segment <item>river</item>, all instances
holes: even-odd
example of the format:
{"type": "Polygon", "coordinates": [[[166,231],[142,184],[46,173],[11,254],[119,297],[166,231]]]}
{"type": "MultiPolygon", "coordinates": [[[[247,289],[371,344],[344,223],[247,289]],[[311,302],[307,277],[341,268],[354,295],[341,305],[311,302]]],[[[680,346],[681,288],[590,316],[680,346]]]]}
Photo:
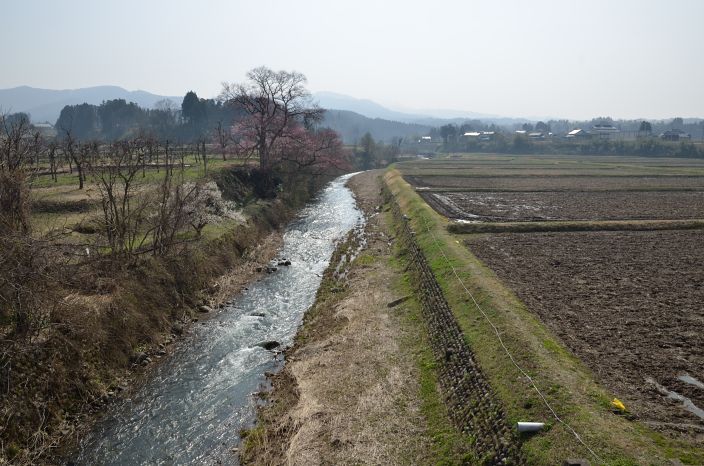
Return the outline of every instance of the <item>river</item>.
{"type": "Polygon", "coordinates": [[[363,215],[357,208],[351,192],[345,185],[351,174],[334,179],[301,213],[298,218],[287,227],[279,257],[289,259],[292,264],[264,277],[233,298],[219,314],[194,326],[187,338],[178,347],[154,372],[147,383],[131,398],[116,404],[105,417],[83,440],[75,464],[88,465],[236,464],[238,458],[231,450],[239,444],[239,429],[252,425],[256,402],[253,395],[266,383],[264,372],[279,370],[283,361],[271,352],[256,345],[262,341],[275,340],[285,346],[291,343],[305,311],[312,305],[324,271],[337,244],[351,229],[363,226],[363,215]]]}

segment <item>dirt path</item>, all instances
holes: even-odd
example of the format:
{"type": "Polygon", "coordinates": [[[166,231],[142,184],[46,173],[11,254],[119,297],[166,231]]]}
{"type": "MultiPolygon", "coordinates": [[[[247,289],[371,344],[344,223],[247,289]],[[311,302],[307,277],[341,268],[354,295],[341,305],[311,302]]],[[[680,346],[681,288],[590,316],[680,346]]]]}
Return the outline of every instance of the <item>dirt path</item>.
{"type": "MultiPolygon", "coordinates": [[[[256,447],[249,451],[255,456],[243,459],[250,463],[308,465],[331,464],[421,464],[429,462],[430,440],[426,432],[426,422],[422,414],[418,370],[413,354],[403,347],[413,331],[402,324],[398,309],[387,305],[401,296],[394,289],[399,278],[389,262],[393,250],[383,215],[376,214],[376,209],[381,203],[377,172],[367,172],[353,178],[349,183],[368,219],[365,235],[367,241],[344,281],[344,291],[333,288],[319,292],[318,303],[309,311],[294,347],[289,353],[285,370],[273,379],[274,391],[269,395],[270,409],[263,411],[256,447]],[[341,300],[335,294],[344,294],[341,300]]],[[[331,285],[324,280],[323,287],[331,285]]]]}

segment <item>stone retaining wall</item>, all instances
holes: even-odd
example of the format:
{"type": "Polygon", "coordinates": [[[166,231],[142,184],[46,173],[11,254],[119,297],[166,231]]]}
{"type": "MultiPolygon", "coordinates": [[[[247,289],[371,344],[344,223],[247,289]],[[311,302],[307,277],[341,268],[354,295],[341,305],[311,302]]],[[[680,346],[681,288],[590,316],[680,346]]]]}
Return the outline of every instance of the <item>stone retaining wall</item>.
{"type": "Polygon", "coordinates": [[[390,192],[385,187],[385,198],[391,207],[396,227],[397,238],[405,249],[417,297],[421,304],[423,316],[428,328],[430,342],[434,356],[438,364],[439,383],[450,416],[456,428],[473,437],[475,441],[474,449],[482,464],[490,465],[511,464],[525,465],[525,460],[521,454],[519,440],[507,422],[504,410],[482,372],[463,334],[423,253],[415,240],[415,235],[390,192]]]}

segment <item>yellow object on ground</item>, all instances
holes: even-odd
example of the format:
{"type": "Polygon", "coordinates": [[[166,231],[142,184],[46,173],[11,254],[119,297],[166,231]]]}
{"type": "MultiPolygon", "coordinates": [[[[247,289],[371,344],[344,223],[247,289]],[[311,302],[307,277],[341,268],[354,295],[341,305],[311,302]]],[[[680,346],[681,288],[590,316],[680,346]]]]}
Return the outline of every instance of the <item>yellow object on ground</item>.
{"type": "Polygon", "coordinates": [[[626,411],[626,407],[625,406],[619,399],[615,398],[614,398],[611,403],[611,406],[617,409],[622,412],[624,412],[626,411]]]}

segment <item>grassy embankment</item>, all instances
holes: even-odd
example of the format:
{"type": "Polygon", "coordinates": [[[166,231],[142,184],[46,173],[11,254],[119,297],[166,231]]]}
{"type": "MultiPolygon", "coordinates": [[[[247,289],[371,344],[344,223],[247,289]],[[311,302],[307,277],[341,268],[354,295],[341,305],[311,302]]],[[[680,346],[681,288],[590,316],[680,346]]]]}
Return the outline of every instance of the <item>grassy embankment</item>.
{"type": "MultiPolygon", "coordinates": [[[[306,313],[292,348],[286,351],[288,363],[281,372],[271,377],[273,389],[261,395],[268,401],[259,411],[257,426],[242,433],[244,440],[239,460],[246,464],[278,464],[300,460],[301,437],[309,438],[311,426],[321,422],[327,426],[321,438],[312,446],[305,443],[307,454],[324,462],[351,464],[381,462],[385,464],[431,464],[446,465],[474,463],[470,436],[461,434],[453,427],[438,387],[436,364],[428,339],[428,330],[413,292],[413,286],[403,248],[397,243],[389,247],[393,217],[386,207],[367,224],[365,248],[358,252],[360,238],[352,234],[338,246],[324,275],[313,305],[306,313]],[[298,380],[302,367],[323,365],[312,379],[298,380]],[[328,378],[317,373],[328,371],[332,360],[347,368],[328,378]],[[319,411],[312,421],[300,417],[310,403],[319,411]],[[397,378],[391,374],[398,367],[408,379],[401,387],[397,378]],[[367,365],[361,374],[350,377],[359,365],[367,365]],[[349,425],[334,420],[340,418],[357,420],[349,425]],[[388,300],[405,296],[390,307],[388,300]],[[348,261],[356,250],[357,255],[353,262],[348,261]],[[317,358],[328,356],[326,363],[317,358]],[[351,445],[345,439],[355,439],[351,445]]],[[[358,203],[366,206],[370,215],[380,199],[361,199],[358,192],[358,203]]]]}
{"type": "MultiPolygon", "coordinates": [[[[413,298],[402,304],[398,311],[403,315],[403,323],[406,330],[406,337],[402,342],[403,350],[413,355],[418,369],[418,377],[420,386],[421,412],[427,423],[426,434],[431,440],[432,449],[429,456],[431,465],[451,465],[471,463],[474,457],[471,447],[472,439],[455,428],[450,420],[447,409],[439,390],[437,363],[431,349],[429,338],[429,332],[417,299],[413,298]]],[[[399,277],[396,287],[399,293],[405,296],[413,296],[414,290],[411,277],[404,270],[408,270],[408,264],[397,249],[395,258],[389,260],[389,266],[395,270],[399,277]]],[[[392,216],[388,213],[389,223],[392,216]]]]}
{"type": "Polygon", "coordinates": [[[611,413],[610,400],[619,394],[609,393],[597,384],[589,370],[565,348],[492,272],[463,246],[460,238],[447,231],[448,220],[433,211],[403,179],[398,171],[390,170],[384,178],[404,213],[408,215],[420,246],[427,258],[464,333],[484,372],[506,409],[510,422],[525,421],[544,421],[548,426],[546,430],[523,441],[523,450],[530,464],[560,464],[565,458],[582,457],[594,461],[590,454],[564,426],[556,422],[534,391],[506,356],[489,324],[473,305],[440,252],[434,238],[426,229],[431,230],[463,281],[501,332],[506,345],[520,366],[528,372],[559,415],[577,431],[586,444],[592,448],[605,464],[622,465],[635,464],[669,464],[674,459],[686,464],[704,464],[704,451],[701,447],[673,440],[623,416],[611,413]]]}
{"type": "MultiPolygon", "coordinates": [[[[25,464],[54,461],[71,446],[87,422],[121,391],[128,390],[134,375],[135,354],[142,353],[157,359],[191,321],[196,307],[221,292],[219,278],[236,270],[243,275],[254,274],[255,267],[237,268],[250,263],[266,262],[270,257],[254,257],[253,253],[265,255],[275,251],[256,251],[255,247],[264,237],[291,219],[298,207],[313,193],[314,183],[299,179],[275,199],[260,200],[255,197],[251,179],[233,170],[240,162],[212,159],[205,174],[201,166],[184,167],[184,180],[216,183],[223,196],[240,203],[242,217],[236,221],[230,218],[205,227],[200,236],[162,256],[138,253],[131,258],[111,257],[108,251],[92,260],[69,258],[52,269],[41,292],[46,294],[46,302],[55,304],[47,315],[27,336],[12,336],[11,321],[1,323],[4,339],[0,373],[5,389],[0,396],[0,413],[9,421],[0,428],[0,459],[25,464]]],[[[43,177],[32,186],[32,196],[36,203],[31,219],[35,237],[55,242],[54,249],[96,244],[100,232],[82,227],[88,219],[100,214],[98,190],[88,178],[85,190],[78,190],[76,175],[61,174],[56,184],[43,177]]],[[[160,182],[164,173],[163,167],[160,174],[148,169],[140,181],[146,190],[160,182]]]]}

